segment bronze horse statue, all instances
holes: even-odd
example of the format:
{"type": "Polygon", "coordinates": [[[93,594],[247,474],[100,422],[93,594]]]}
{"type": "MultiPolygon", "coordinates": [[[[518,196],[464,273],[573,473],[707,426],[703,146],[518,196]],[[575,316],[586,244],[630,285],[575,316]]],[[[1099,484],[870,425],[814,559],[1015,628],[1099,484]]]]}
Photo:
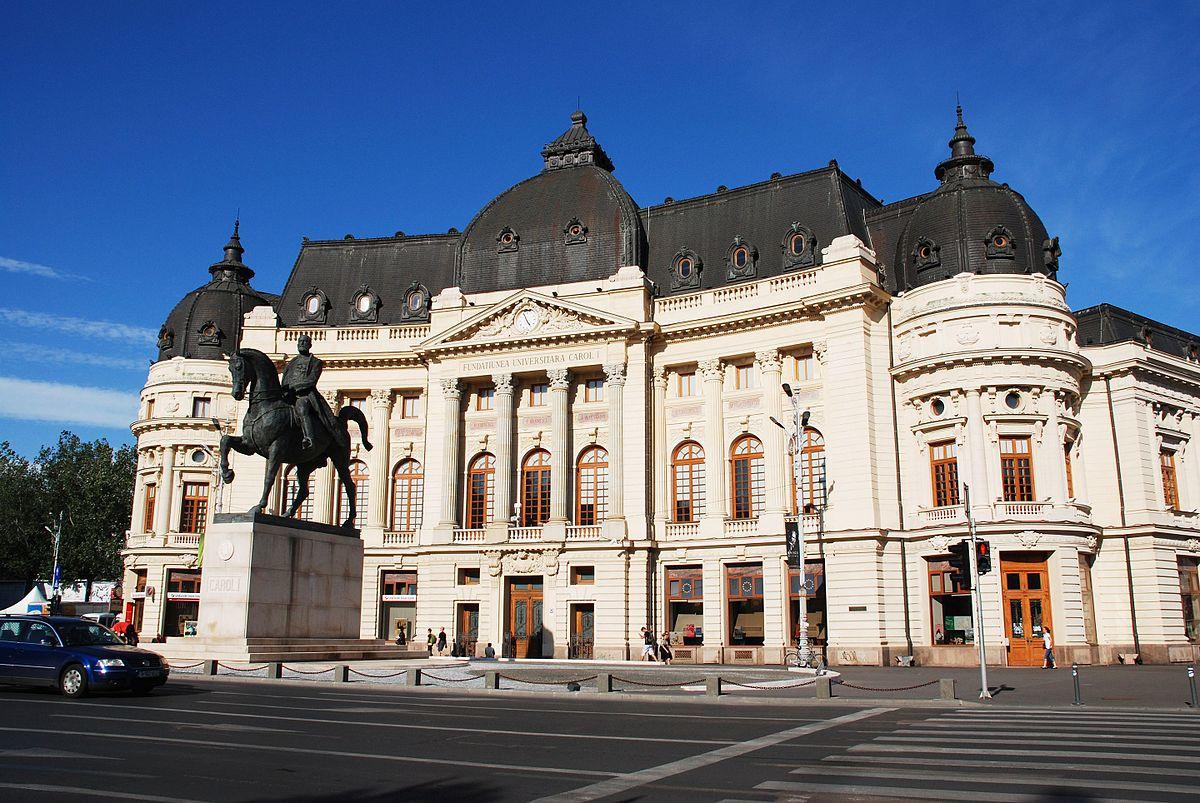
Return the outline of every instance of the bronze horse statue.
{"type": "Polygon", "coordinates": [[[231,355],[229,363],[233,398],[240,402],[249,391],[250,405],[242,424],[242,436],[223,435],[220,442],[220,468],[223,481],[229,484],[235,476],[227,461],[230,448],[244,455],[261,455],[267,459],[267,469],[260,502],[248,512],[257,514],[266,508],[270,492],[282,465],[294,465],[297,470],[298,492],[283,515],[292,518],[309,494],[309,476],[331,460],[347,495],[348,511],[342,526],[348,529],[354,528],[356,507],[356,488],[350,472],[349,420],[358,424],[364,448],[370,451],[367,420],[360,409],[350,406],[343,407],[335,418],[340,429],[339,437],[323,428],[316,430],[311,447],[302,448],[302,432],[295,406],[287,399],[273,361],[261,351],[245,348],[231,355]]]}

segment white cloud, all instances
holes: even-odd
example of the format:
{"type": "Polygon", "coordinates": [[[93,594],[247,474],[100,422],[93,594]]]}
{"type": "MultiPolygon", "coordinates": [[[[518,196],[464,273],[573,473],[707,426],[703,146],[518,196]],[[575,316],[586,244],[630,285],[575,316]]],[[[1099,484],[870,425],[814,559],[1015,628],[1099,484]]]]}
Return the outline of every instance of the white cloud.
{"type": "Polygon", "coordinates": [[[68,333],[119,341],[132,342],[137,345],[154,344],[157,339],[157,333],[153,329],[108,321],[94,320],[0,307],[0,321],[22,326],[52,329],[68,333]]]}
{"type": "Polygon", "coordinates": [[[148,366],[148,359],[117,357],[27,343],[0,341],[0,360],[11,357],[32,361],[38,361],[57,364],[72,364],[140,371],[146,370],[148,366]]]}
{"type": "Polygon", "coordinates": [[[0,256],[0,270],[16,273],[22,273],[45,278],[65,280],[72,279],[91,281],[88,277],[77,274],[65,272],[49,266],[0,256]]]}
{"type": "Polygon", "coordinates": [[[137,418],[138,394],[92,387],[0,377],[0,418],[58,422],[121,429],[125,429],[137,418]]]}

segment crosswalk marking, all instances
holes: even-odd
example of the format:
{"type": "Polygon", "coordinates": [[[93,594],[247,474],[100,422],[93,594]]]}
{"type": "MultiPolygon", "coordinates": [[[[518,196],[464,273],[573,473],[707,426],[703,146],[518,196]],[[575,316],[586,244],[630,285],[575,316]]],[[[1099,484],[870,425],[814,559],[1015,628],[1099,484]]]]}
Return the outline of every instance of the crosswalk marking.
{"type": "MultiPolygon", "coordinates": [[[[755,786],[756,790],[788,792],[802,794],[810,794],[814,792],[825,792],[847,795],[900,798],[914,800],[931,800],[980,801],[984,803],[1025,803],[1031,799],[1028,794],[1009,794],[978,791],[965,791],[946,788],[931,789],[857,784],[842,784],[818,782],[807,783],[768,781],[755,786]]],[[[1089,803],[1127,803],[1122,798],[1089,798],[1089,803]]]]}
{"type": "MultiPolygon", "coordinates": [[[[1084,751],[1062,750],[1038,750],[1035,755],[1060,758],[1108,758],[1125,761],[1177,761],[1181,759],[1193,760],[1193,756],[1180,756],[1176,754],[1131,754],[1125,751],[1084,751]]],[[[882,752],[927,754],[933,752],[945,752],[945,748],[935,749],[928,745],[915,745],[870,743],[852,746],[848,750],[860,752],[882,752]]],[[[1028,749],[967,748],[955,746],[953,750],[954,754],[971,755],[995,755],[1028,756],[1032,754],[1028,749]]]]}
{"type": "MultiPolygon", "coordinates": [[[[1107,789],[1124,789],[1179,793],[1190,793],[1195,791],[1195,784],[1167,784],[1138,781],[1103,780],[1074,778],[1066,779],[1045,776],[1033,777],[1023,777],[1018,775],[1006,774],[1003,779],[1004,785],[1019,786],[1053,787],[1064,785],[1075,787],[1107,789]]],[[[838,767],[831,772],[834,776],[853,778],[891,778],[905,780],[936,780],[945,778],[945,774],[933,769],[905,769],[870,767],[861,768],[851,767],[838,767]]],[[[831,773],[826,767],[800,768],[792,771],[791,775],[826,777],[831,773]]],[[[959,783],[984,785],[992,783],[978,773],[959,779],[959,783]]]]}
{"type": "MultiPolygon", "coordinates": [[[[968,737],[973,744],[988,745],[1046,746],[1057,747],[1068,745],[1083,749],[1094,747],[1106,749],[1111,748],[1136,749],[1149,746],[1143,742],[1135,741],[1107,741],[1093,745],[1086,742],[1073,743],[1059,738],[1045,739],[1023,738],[998,738],[985,734],[979,734],[968,737]]],[[[878,742],[928,743],[942,745],[957,745],[963,742],[963,737],[945,736],[928,736],[914,735],[886,736],[875,737],[878,742]]],[[[1200,757],[1200,746],[1175,746],[1170,740],[1166,740],[1168,745],[1177,753],[1200,757]]],[[[1152,747],[1163,749],[1166,745],[1156,744],[1152,747]]]]}
{"type": "MultiPolygon", "coordinates": [[[[1097,774],[1112,773],[1200,778],[1200,770],[1177,767],[1156,767],[1100,766],[1093,763],[1079,764],[1027,761],[1009,761],[982,759],[963,759],[945,758],[943,751],[929,751],[931,760],[936,760],[938,766],[950,767],[1025,770],[1056,770],[1097,774]]],[[[840,755],[823,757],[822,762],[843,763],[896,764],[906,766],[913,766],[913,758],[908,756],[868,755],[840,756],[840,755]]]]}

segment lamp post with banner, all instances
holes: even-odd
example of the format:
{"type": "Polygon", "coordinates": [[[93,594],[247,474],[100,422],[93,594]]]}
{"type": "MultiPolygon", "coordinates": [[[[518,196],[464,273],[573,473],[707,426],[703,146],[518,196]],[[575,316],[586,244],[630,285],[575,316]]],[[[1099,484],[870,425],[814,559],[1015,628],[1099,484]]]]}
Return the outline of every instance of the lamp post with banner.
{"type": "MultiPolygon", "coordinates": [[[[785,533],[788,567],[800,569],[803,595],[798,612],[797,628],[799,632],[796,644],[801,666],[808,666],[813,658],[809,637],[807,606],[807,596],[816,588],[810,589],[805,558],[806,540],[803,525],[802,507],[797,499],[797,514],[794,521],[785,523],[785,533]]],[[[801,410],[800,401],[788,383],[782,383],[782,389],[789,399],[793,412],[792,450],[793,482],[798,482],[802,474],[802,455],[803,433],[811,413],[801,410]]],[[[824,503],[818,506],[819,527],[821,526],[824,503]]],[[[772,417],[770,421],[786,431],[784,425],[772,417]]]]}

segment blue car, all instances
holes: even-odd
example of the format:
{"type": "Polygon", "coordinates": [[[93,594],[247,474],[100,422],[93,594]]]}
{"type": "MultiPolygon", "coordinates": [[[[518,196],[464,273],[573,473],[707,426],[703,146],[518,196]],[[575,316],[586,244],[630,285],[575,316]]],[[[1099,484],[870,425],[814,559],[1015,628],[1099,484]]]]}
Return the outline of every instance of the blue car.
{"type": "Polygon", "coordinates": [[[0,683],[56,686],[66,698],[82,697],[90,691],[128,690],[136,694],[146,694],[165,683],[170,669],[158,654],[127,645],[112,631],[96,622],[81,618],[58,616],[20,616],[2,615],[0,619],[0,683]]]}

